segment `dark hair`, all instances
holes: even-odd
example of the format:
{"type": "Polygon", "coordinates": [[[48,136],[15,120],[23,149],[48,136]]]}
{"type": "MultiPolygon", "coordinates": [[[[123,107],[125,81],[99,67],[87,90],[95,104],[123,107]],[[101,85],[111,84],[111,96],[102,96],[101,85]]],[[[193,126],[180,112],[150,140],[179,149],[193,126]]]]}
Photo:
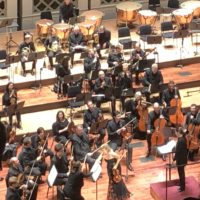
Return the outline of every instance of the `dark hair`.
{"type": "Polygon", "coordinates": [[[118,111],[114,111],[112,114],[113,117],[117,117],[115,116],[122,114],[118,111]]]}
{"type": "Polygon", "coordinates": [[[23,141],[24,146],[26,146],[31,143],[31,138],[29,137],[25,137],[23,141]]]}
{"type": "Polygon", "coordinates": [[[61,110],[60,109],[57,113],[56,117],[56,121],[59,121],[59,118],[58,116],[61,112],[63,114],[63,118],[65,118],[65,115],[63,111],[61,110]]]}
{"type": "Polygon", "coordinates": [[[63,144],[59,143],[57,143],[54,148],[55,152],[58,152],[62,150],[63,148],[63,144]]]}
{"type": "Polygon", "coordinates": [[[11,84],[15,84],[12,82],[8,82],[6,86],[6,90],[5,88],[6,92],[9,92],[9,87],[11,84]]]}
{"type": "Polygon", "coordinates": [[[43,127],[39,127],[37,130],[37,134],[39,134],[46,131],[45,130],[43,127]]]}
{"type": "Polygon", "coordinates": [[[172,80],[171,79],[168,83],[168,85],[170,84],[174,84],[176,83],[172,80]]]}
{"type": "Polygon", "coordinates": [[[197,107],[197,105],[193,103],[193,105],[192,103],[190,107],[197,107]]]}

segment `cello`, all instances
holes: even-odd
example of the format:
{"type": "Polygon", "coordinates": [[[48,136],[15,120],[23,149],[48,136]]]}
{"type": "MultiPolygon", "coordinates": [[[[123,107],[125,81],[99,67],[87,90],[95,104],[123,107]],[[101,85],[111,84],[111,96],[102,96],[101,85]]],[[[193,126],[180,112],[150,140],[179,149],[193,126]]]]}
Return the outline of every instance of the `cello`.
{"type": "Polygon", "coordinates": [[[182,125],[184,121],[184,117],[182,112],[181,109],[182,104],[181,99],[177,98],[178,94],[177,89],[177,87],[175,87],[175,98],[173,98],[170,102],[170,108],[174,108],[175,110],[175,112],[174,113],[169,115],[169,119],[171,123],[177,126],[181,126],[182,125]]]}
{"type": "Polygon", "coordinates": [[[155,129],[153,133],[152,132],[151,142],[152,146],[156,146],[163,145],[165,141],[164,134],[163,135],[163,130],[167,122],[164,118],[161,118],[162,113],[162,109],[160,109],[160,116],[159,118],[155,120],[154,125],[155,129]]]}
{"type": "MultiPolygon", "coordinates": [[[[196,125],[192,123],[190,123],[188,127],[188,134],[186,136],[187,147],[189,151],[198,149],[199,147],[199,139],[198,137],[200,133],[200,126],[198,125],[196,125]]],[[[195,119],[199,119],[198,118],[200,114],[200,110],[197,114],[195,119]]]]}

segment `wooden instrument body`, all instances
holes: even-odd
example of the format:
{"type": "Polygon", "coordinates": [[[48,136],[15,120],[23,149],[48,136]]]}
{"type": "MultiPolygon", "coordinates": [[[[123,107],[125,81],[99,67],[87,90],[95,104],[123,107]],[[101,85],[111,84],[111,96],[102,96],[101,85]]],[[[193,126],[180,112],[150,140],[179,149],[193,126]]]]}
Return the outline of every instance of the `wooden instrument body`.
{"type": "Polygon", "coordinates": [[[141,105],[139,105],[137,109],[138,111],[138,113],[140,117],[138,123],[138,130],[142,132],[145,132],[147,130],[148,114],[148,110],[146,106],[145,107],[141,105]]]}
{"type": "Polygon", "coordinates": [[[165,141],[164,134],[163,135],[163,130],[167,122],[166,121],[164,118],[161,118],[157,119],[154,123],[155,130],[152,134],[151,140],[152,146],[156,146],[163,145],[165,141]]]}

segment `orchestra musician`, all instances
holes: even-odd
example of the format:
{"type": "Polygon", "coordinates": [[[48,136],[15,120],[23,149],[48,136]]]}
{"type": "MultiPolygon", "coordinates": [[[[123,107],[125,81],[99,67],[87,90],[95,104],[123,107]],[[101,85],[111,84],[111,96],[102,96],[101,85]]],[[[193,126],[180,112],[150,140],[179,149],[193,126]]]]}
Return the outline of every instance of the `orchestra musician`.
{"type": "Polygon", "coordinates": [[[67,179],[67,174],[69,169],[68,168],[69,163],[67,159],[66,152],[65,153],[63,144],[59,143],[57,143],[54,148],[55,152],[55,154],[52,159],[51,162],[51,169],[53,165],[54,165],[58,173],[58,174],[54,183],[54,185],[64,185],[66,183],[67,179]]]}
{"type": "Polygon", "coordinates": [[[70,200],[84,200],[84,198],[81,194],[81,190],[84,185],[84,178],[88,177],[92,174],[90,173],[87,174],[82,171],[81,162],[79,161],[72,161],[72,166],[71,170],[69,174],[68,180],[65,184],[63,191],[65,195],[65,197],[70,198],[70,200]]]}
{"type": "Polygon", "coordinates": [[[175,155],[173,159],[176,163],[179,176],[179,184],[180,188],[177,190],[180,192],[185,191],[185,166],[187,163],[187,147],[186,136],[185,138],[186,133],[184,129],[181,127],[180,126],[178,132],[176,132],[178,139],[176,146],[175,155]]]}
{"type": "Polygon", "coordinates": [[[114,159],[107,160],[107,169],[109,180],[107,196],[107,200],[114,200],[112,199],[119,200],[126,200],[130,199],[131,194],[129,190],[127,188],[123,180],[121,172],[121,167],[120,163],[117,165],[116,165],[118,161],[116,158],[112,158],[114,159]],[[115,170],[116,172],[113,171],[115,170]]]}
{"type": "Polygon", "coordinates": [[[110,31],[106,29],[103,25],[101,25],[98,30],[94,35],[94,38],[96,37],[98,38],[97,40],[99,41],[95,41],[95,39],[94,39],[95,43],[94,41],[95,44],[93,45],[96,47],[97,51],[98,54],[100,59],[102,58],[101,52],[99,52],[103,49],[106,49],[110,47],[111,33],[110,31]]]}
{"type": "MultiPolygon", "coordinates": [[[[198,111],[198,108],[196,104],[191,104],[190,109],[190,111],[186,113],[186,115],[184,127],[188,130],[189,125],[191,124],[193,126],[199,126],[200,124],[200,111],[198,111]]],[[[192,150],[190,149],[188,153],[188,158],[190,161],[194,161],[194,157],[196,153],[197,154],[199,150],[199,148],[198,148],[194,150],[192,150]]],[[[192,134],[194,134],[193,132],[192,134]]]]}
{"type": "Polygon", "coordinates": [[[88,135],[85,132],[82,125],[77,125],[76,127],[75,134],[73,134],[72,138],[71,138],[73,146],[74,158],[75,161],[85,162],[88,163],[89,166],[91,170],[91,168],[95,162],[96,155],[92,153],[91,154],[91,149],[90,147],[88,135]]]}
{"type": "MultiPolygon", "coordinates": [[[[84,130],[85,128],[87,132],[90,132],[90,129],[93,123],[97,122],[101,122],[100,121],[102,117],[102,110],[101,112],[100,108],[95,107],[92,101],[88,101],[87,104],[88,109],[86,110],[84,114],[84,119],[83,117],[84,121],[83,124],[84,130]]],[[[97,132],[98,137],[96,141],[96,145],[99,146],[101,145],[103,140],[105,136],[105,129],[100,129],[98,133],[97,132]]]]}
{"type": "Polygon", "coordinates": [[[26,75],[26,65],[25,67],[26,62],[32,62],[32,69],[31,74],[34,75],[35,73],[36,65],[36,61],[35,59],[31,60],[29,60],[29,53],[35,52],[36,50],[35,46],[32,40],[33,39],[31,33],[27,32],[25,32],[24,35],[24,40],[20,45],[18,51],[18,53],[21,57],[21,62],[23,73],[24,78],[26,75]]]}
{"type": "MultiPolygon", "coordinates": [[[[153,111],[150,112],[148,117],[147,132],[147,143],[148,149],[146,157],[149,157],[151,154],[151,140],[152,134],[155,130],[156,128],[154,124],[154,123],[157,119],[162,118],[160,119],[164,118],[164,113],[160,106],[158,102],[155,102],[153,105],[153,111]]],[[[165,159],[163,156],[163,160],[165,159]]]]}
{"type": "Polygon", "coordinates": [[[55,140],[58,142],[62,142],[60,143],[65,144],[69,138],[68,128],[69,122],[65,117],[65,116],[64,112],[60,110],[60,111],[57,112],[56,118],[56,122],[54,124],[53,122],[52,129],[54,136],[55,134],[55,140]]]}
{"type": "Polygon", "coordinates": [[[45,41],[44,40],[44,45],[46,49],[48,58],[49,58],[50,68],[52,71],[53,69],[53,59],[57,54],[61,53],[61,46],[60,39],[57,37],[56,32],[54,28],[52,28],[51,31],[51,36],[47,37],[45,41]]]}
{"type": "Polygon", "coordinates": [[[17,91],[14,87],[14,83],[10,82],[6,85],[6,88],[2,98],[3,103],[3,108],[5,113],[9,118],[9,122],[10,126],[13,126],[13,115],[16,115],[17,121],[17,128],[22,128],[21,123],[21,115],[19,110],[17,110],[17,99],[18,101],[17,91]],[[10,110],[11,106],[13,106],[13,109],[10,110]]]}
{"type": "Polygon", "coordinates": [[[132,138],[131,136],[129,140],[128,138],[128,141],[124,141],[127,143],[123,144],[123,134],[122,133],[126,131],[126,127],[124,127],[125,123],[125,121],[121,119],[121,116],[119,112],[117,111],[116,110],[113,114],[113,118],[112,120],[108,122],[107,127],[108,134],[109,146],[115,151],[123,146],[121,145],[125,145],[125,147],[122,147],[127,149],[128,157],[126,160],[127,164],[126,162],[127,168],[131,171],[133,171],[132,162],[132,145],[131,147],[130,142],[132,138]]]}
{"type": "Polygon", "coordinates": [[[79,53],[85,51],[86,49],[85,43],[84,36],[79,27],[80,26],[75,26],[69,36],[69,50],[71,54],[71,64],[73,67],[74,59],[74,55],[75,53],[79,53]]]}
{"type": "Polygon", "coordinates": [[[119,45],[112,45],[107,59],[108,67],[113,68],[118,67],[116,66],[121,66],[121,65],[124,60],[122,49],[123,48],[119,45]]]}
{"type": "MultiPolygon", "coordinates": [[[[3,123],[0,121],[0,170],[1,172],[3,167],[2,164],[2,156],[5,148],[6,142],[6,129],[3,123]]],[[[0,181],[4,180],[2,179],[4,178],[0,177],[0,181]]]]}
{"type": "Polygon", "coordinates": [[[175,82],[171,80],[170,82],[169,80],[168,87],[168,88],[163,91],[162,96],[162,101],[164,106],[166,107],[170,107],[170,101],[175,98],[175,99],[179,99],[181,98],[180,95],[179,91],[177,87],[175,87],[175,82]]]}
{"type": "Polygon", "coordinates": [[[22,150],[19,155],[18,158],[20,162],[21,166],[22,166],[25,173],[28,174],[31,172],[32,172],[31,175],[35,177],[38,177],[38,180],[42,182],[40,179],[42,175],[45,175],[47,167],[47,164],[42,159],[42,154],[38,155],[37,149],[34,149],[31,144],[31,138],[29,137],[25,137],[23,141],[23,146],[22,150]]]}
{"type": "Polygon", "coordinates": [[[159,91],[159,100],[161,104],[162,97],[162,93],[163,77],[161,72],[158,68],[158,64],[154,63],[154,65],[153,63],[150,70],[149,68],[146,72],[145,70],[143,82],[144,87],[146,87],[145,90],[146,101],[150,102],[150,94],[159,91]]]}
{"type": "Polygon", "coordinates": [[[90,75],[92,71],[96,71],[96,70],[98,71],[101,67],[100,61],[98,56],[94,50],[90,49],[89,51],[88,49],[88,53],[87,57],[84,58],[84,69],[86,76],[87,79],[90,79],[91,78],[90,75]]]}
{"type": "Polygon", "coordinates": [[[177,0],[168,0],[168,7],[171,8],[175,8],[175,9],[179,8],[179,1],[177,0]]]}
{"type": "Polygon", "coordinates": [[[111,101],[112,107],[112,112],[116,111],[115,110],[115,106],[114,97],[112,96],[108,96],[110,97],[105,96],[106,89],[111,87],[112,85],[111,79],[105,75],[104,71],[101,70],[100,72],[99,70],[98,77],[95,81],[94,87],[94,91],[97,96],[95,98],[96,105],[99,109],[101,105],[101,104],[105,98],[105,100],[107,100],[111,101]]]}
{"type": "Polygon", "coordinates": [[[48,148],[48,140],[47,136],[43,127],[39,127],[37,130],[36,134],[35,134],[32,136],[31,137],[32,146],[33,148],[39,150],[37,151],[41,151],[43,147],[44,144],[44,153],[45,157],[46,157],[50,156],[48,157],[52,158],[54,154],[53,154],[52,150],[48,148]]]}
{"type": "Polygon", "coordinates": [[[146,58],[146,54],[145,51],[142,50],[141,47],[140,43],[136,43],[135,46],[134,50],[131,53],[129,61],[132,69],[135,74],[135,83],[138,84],[140,83],[139,78],[139,69],[138,65],[139,63],[138,64],[139,61],[144,59],[146,58]]]}
{"type": "Polygon", "coordinates": [[[68,23],[68,22],[71,17],[75,17],[76,15],[73,3],[72,4],[71,0],[63,0],[63,3],[60,5],[59,10],[59,22],[63,22],[68,23]]]}

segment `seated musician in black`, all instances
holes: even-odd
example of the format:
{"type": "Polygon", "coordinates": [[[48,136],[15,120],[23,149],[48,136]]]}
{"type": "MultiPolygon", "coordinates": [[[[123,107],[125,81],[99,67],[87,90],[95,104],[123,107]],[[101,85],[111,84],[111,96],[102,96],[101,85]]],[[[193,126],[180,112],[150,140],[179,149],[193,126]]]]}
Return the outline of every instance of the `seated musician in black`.
{"type": "Polygon", "coordinates": [[[45,41],[44,40],[44,45],[46,49],[48,58],[49,58],[50,68],[50,70],[53,70],[53,59],[57,54],[61,53],[61,46],[60,39],[57,37],[56,32],[54,28],[50,29],[52,30],[51,32],[51,36],[47,37],[45,41]]]}
{"type": "MultiPolygon", "coordinates": [[[[192,129],[194,127],[198,127],[200,124],[200,111],[198,111],[198,108],[196,104],[192,104],[190,107],[190,111],[186,113],[185,126],[185,127],[188,131],[188,126],[191,125],[192,125],[192,129]]],[[[200,148],[198,148],[194,150],[190,149],[188,153],[189,153],[188,159],[192,161],[194,161],[194,156],[198,153],[199,149],[200,148]]],[[[191,132],[191,134],[195,134],[193,133],[191,132]]],[[[190,129],[191,130],[187,132],[189,132],[192,130],[190,129]]]]}
{"type": "Polygon", "coordinates": [[[6,200],[21,200],[23,195],[23,190],[26,190],[27,188],[27,187],[24,183],[23,185],[19,187],[19,186],[18,182],[17,177],[13,176],[14,177],[10,177],[8,183],[9,183],[9,187],[7,189],[6,196],[6,200]]]}
{"type": "MultiPolygon", "coordinates": [[[[3,157],[3,153],[5,149],[6,143],[6,131],[7,133],[5,125],[0,121],[0,170],[1,172],[3,168],[2,161],[3,157]]],[[[3,181],[3,177],[0,176],[0,181],[3,181]]]]}
{"type": "Polygon", "coordinates": [[[98,76],[99,77],[95,80],[94,91],[97,96],[95,98],[96,105],[99,109],[101,105],[101,104],[105,98],[105,100],[110,100],[112,105],[112,111],[113,113],[115,109],[115,105],[114,98],[111,93],[110,96],[105,96],[105,94],[106,90],[110,90],[108,89],[112,87],[111,79],[105,75],[104,71],[99,71],[98,76]]]}
{"type": "Polygon", "coordinates": [[[91,153],[91,149],[90,147],[88,135],[85,133],[82,125],[77,125],[76,127],[75,134],[73,134],[72,139],[73,148],[74,156],[75,161],[78,161],[82,162],[86,161],[86,163],[88,163],[90,168],[92,167],[95,162],[96,155],[94,155],[91,153]]]}
{"type": "Polygon", "coordinates": [[[132,77],[131,73],[128,68],[128,64],[126,63],[125,62],[122,66],[122,72],[120,73],[116,76],[115,87],[120,89],[119,90],[121,91],[120,101],[121,100],[122,109],[123,111],[125,110],[125,106],[126,92],[130,89],[132,88],[132,77]]]}
{"type": "MultiPolygon", "coordinates": [[[[20,185],[20,186],[27,183],[27,189],[31,190],[33,188],[34,184],[35,184],[33,180],[29,180],[27,174],[25,174],[23,169],[17,157],[12,157],[10,160],[10,164],[8,172],[6,176],[6,186],[9,187],[9,181],[10,177],[15,177],[17,178],[20,185]],[[20,178],[21,176],[21,180],[20,178]],[[27,182],[28,180],[28,184],[27,182]]],[[[37,194],[38,188],[37,184],[36,184],[31,197],[31,200],[36,200],[37,198],[37,194]]]]}
{"type": "Polygon", "coordinates": [[[95,35],[98,39],[98,41],[95,41],[96,40],[94,39],[95,43],[96,44],[94,44],[97,50],[97,52],[99,56],[100,60],[102,58],[100,50],[101,51],[102,49],[106,49],[110,47],[111,33],[110,31],[106,29],[103,25],[101,25],[98,30],[97,33],[94,34],[94,38],[95,38],[95,35]]]}
{"type": "Polygon", "coordinates": [[[69,138],[68,127],[69,122],[65,117],[65,115],[63,111],[58,111],[56,117],[56,121],[57,122],[53,123],[52,128],[53,133],[55,136],[55,140],[58,142],[60,142],[65,145],[65,144],[69,138]]]}
{"type": "Polygon", "coordinates": [[[63,22],[68,23],[68,22],[71,17],[75,17],[76,15],[73,3],[72,4],[71,0],[63,0],[63,3],[60,5],[59,10],[59,22],[63,22]]]}
{"type": "Polygon", "coordinates": [[[35,52],[36,50],[35,46],[32,40],[32,36],[29,32],[25,32],[27,33],[24,33],[24,40],[19,46],[18,53],[21,57],[21,62],[23,73],[24,78],[26,75],[26,65],[25,67],[26,62],[32,62],[32,67],[31,74],[34,75],[35,73],[36,65],[36,61],[35,59],[31,60],[29,60],[29,53],[35,52]]]}
{"type": "Polygon", "coordinates": [[[66,153],[65,153],[63,144],[59,143],[57,143],[54,148],[55,152],[55,154],[52,159],[51,162],[51,168],[54,165],[58,173],[58,174],[54,183],[54,185],[62,185],[66,183],[67,179],[68,167],[69,163],[67,159],[66,153]]]}
{"type": "Polygon", "coordinates": [[[94,50],[90,49],[89,51],[88,49],[88,56],[84,58],[84,69],[86,77],[86,79],[90,79],[91,77],[92,70],[93,71],[98,71],[101,67],[100,61],[98,56],[94,50]]]}
{"type": "MultiPolygon", "coordinates": [[[[90,133],[90,129],[93,123],[100,122],[101,119],[103,115],[102,116],[102,112],[99,108],[95,107],[92,101],[88,101],[87,104],[88,109],[85,111],[84,115],[84,119],[83,126],[86,131],[86,132],[90,133]]],[[[97,146],[100,146],[101,145],[103,140],[105,136],[105,131],[104,129],[100,129],[98,133],[96,133],[98,135],[98,137],[95,143],[96,143],[97,146]]],[[[91,134],[95,134],[95,133],[91,133],[91,134]]]]}
{"type": "Polygon", "coordinates": [[[7,117],[8,115],[9,119],[9,123],[12,128],[13,122],[13,115],[16,115],[17,121],[17,126],[18,128],[22,128],[21,125],[21,116],[20,112],[16,107],[18,98],[17,94],[17,90],[14,87],[14,83],[10,82],[6,85],[6,88],[2,98],[3,109],[7,117]],[[12,107],[15,109],[8,109],[12,107]]]}
{"type": "Polygon", "coordinates": [[[158,64],[154,63],[151,67],[151,69],[148,69],[144,74],[143,84],[145,88],[145,93],[146,99],[149,103],[150,101],[150,94],[157,92],[159,92],[159,100],[161,104],[162,98],[162,93],[163,77],[161,71],[159,71],[158,66],[158,64]]]}
{"type": "Polygon", "coordinates": [[[123,54],[122,51],[122,47],[119,45],[113,46],[115,45],[111,46],[111,50],[109,54],[107,59],[108,67],[113,68],[120,66],[121,66],[121,65],[124,60],[123,54]]]}
{"type": "Polygon", "coordinates": [[[86,44],[84,39],[84,35],[83,34],[78,26],[75,26],[69,36],[69,50],[71,54],[71,64],[73,67],[74,59],[74,55],[75,53],[79,53],[84,51],[86,50],[86,46],[85,46],[86,44]]]}
{"type": "Polygon", "coordinates": [[[139,61],[145,59],[146,57],[145,50],[144,52],[141,48],[141,46],[138,42],[137,44],[136,42],[134,50],[132,52],[129,60],[132,70],[135,74],[135,83],[138,84],[140,83],[139,78],[139,69],[138,64],[139,66],[139,61]]]}
{"type": "Polygon", "coordinates": [[[50,158],[52,158],[54,154],[53,154],[52,150],[48,148],[48,140],[47,136],[43,127],[39,127],[37,130],[36,134],[35,134],[32,136],[31,137],[32,146],[33,148],[38,150],[39,151],[44,150],[44,153],[45,157],[50,156],[50,158]]]}
{"type": "Polygon", "coordinates": [[[84,178],[88,177],[92,174],[91,173],[87,174],[82,171],[81,166],[81,162],[79,161],[72,161],[72,165],[71,170],[69,174],[68,180],[65,185],[63,191],[65,195],[65,197],[70,198],[70,200],[84,200],[84,198],[81,194],[81,189],[84,185],[84,178]]]}
{"type": "Polygon", "coordinates": [[[130,144],[132,138],[131,136],[128,140],[124,140],[123,142],[123,137],[122,133],[126,131],[126,127],[124,127],[125,123],[125,121],[120,118],[121,116],[119,112],[117,111],[116,110],[113,114],[113,118],[112,120],[108,122],[107,127],[108,134],[109,146],[115,151],[119,148],[126,148],[128,152],[128,158],[126,158],[126,164],[129,170],[132,171],[133,171],[132,162],[132,148],[130,144]]]}
{"type": "MultiPolygon", "coordinates": [[[[146,156],[147,157],[149,157],[151,154],[152,141],[151,143],[152,134],[155,130],[156,126],[155,128],[154,123],[157,119],[162,118],[164,118],[164,114],[162,109],[161,111],[161,108],[158,102],[155,102],[153,105],[153,111],[150,112],[148,117],[147,132],[147,139],[146,137],[147,141],[148,150],[146,156]]],[[[163,160],[165,159],[163,156],[163,160]]]]}
{"type": "Polygon", "coordinates": [[[39,177],[38,180],[40,180],[40,177],[46,173],[47,165],[42,159],[42,155],[38,155],[37,149],[34,149],[31,144],[31,138],[29,137],[25,137],[23,141],[23,146],[22,150],[19,155],[18,158],[20,162],[21,166],[22,166],[25,173],[28,174],[31,172],[31,168],[32,169],[32,173],[30,173],[34,176],[39,177]]]}

